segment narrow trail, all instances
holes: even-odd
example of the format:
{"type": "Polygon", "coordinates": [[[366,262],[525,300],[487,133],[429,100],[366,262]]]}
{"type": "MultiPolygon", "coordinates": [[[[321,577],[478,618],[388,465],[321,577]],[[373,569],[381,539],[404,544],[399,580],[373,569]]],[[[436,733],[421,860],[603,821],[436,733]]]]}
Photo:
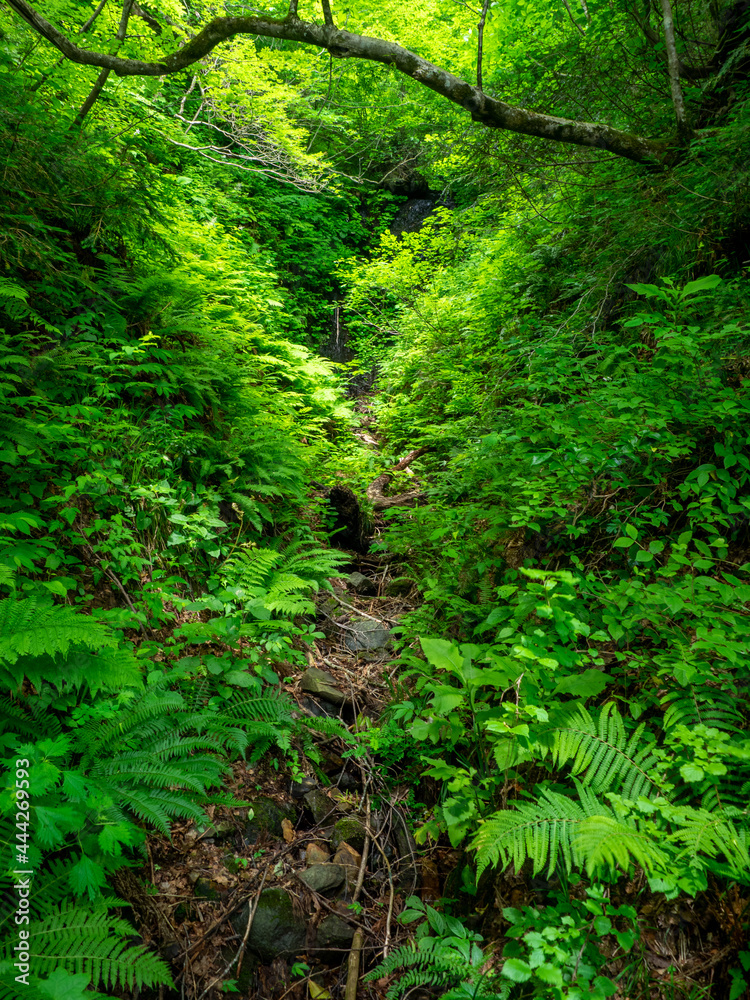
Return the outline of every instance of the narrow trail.
{"type": "MultiPolygon", "coordinates": [[[[254,764],[238,760],[224,790],[245,804],[240,807],[210,805],[208,824],[174,823],[172,841],[156,837],[149,841],[149,866],[140,874],[158,890],[158,896],[146,895],[138,878],[127,869],[117,885],[120,896],[130,902],[146,944],[157,946],[172,963],[178,987],[184,995],[207,1000],[223,995],[222,984],[230,983],[248,1000],[320,997],[382,997],[382,985],[362,983],[362,976],[408,935],[396,920],[406,898],[417,892],[428,902],[441,896],[436,863],[418,855],[405,806],[411,788],[401,783],[398,754],[376,765],[360,741],[358,751],[348,735],[367,729],[378,733],[383,709],[393,696],[399,665],[394,648],[394,631],[419,598],[415,584],[385,555],[351,553],[347,571],[316,597],[316,639],[304,649],[308,668],[289,667],[280,687],[299,715],[312,721],[311,741],[300,756],[296,775],[269,754],[254,764]]],[[[375,480],[377,494],[387,502],[388,473],[375,480]]],[[[369,446],[378,447],[377,436],[365,425],[369,446]]],[[[393,468],[405,469],[416,456],[415,452],[393,468]]],[[[395,502],[413,502],[412,494],[395,497],[395,502]]]]}

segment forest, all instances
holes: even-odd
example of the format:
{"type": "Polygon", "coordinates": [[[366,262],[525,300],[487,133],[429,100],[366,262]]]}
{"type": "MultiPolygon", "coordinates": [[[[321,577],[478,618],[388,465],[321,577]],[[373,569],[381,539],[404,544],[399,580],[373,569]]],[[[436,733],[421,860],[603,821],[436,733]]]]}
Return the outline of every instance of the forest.
{"type": "Polygon", "coordinates": [[[257,0],[0,0],[0,864],[0,1000],[408,1000],[743,1000],[750,993],[750,1],[720,0],[257,0]]]}

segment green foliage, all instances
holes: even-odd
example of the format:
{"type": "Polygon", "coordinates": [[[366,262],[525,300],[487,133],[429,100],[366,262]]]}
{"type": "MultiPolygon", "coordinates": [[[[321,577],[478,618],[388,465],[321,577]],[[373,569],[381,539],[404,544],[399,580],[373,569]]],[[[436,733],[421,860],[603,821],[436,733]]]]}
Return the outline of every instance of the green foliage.
{"type": "Polygon", "coordinates": [[[373,970],[364,977],[366,982],[399,972],[398,978],[391,984],[386,995],[389,1000],[397,1000],[415,987],[428,986],[446,991],[440,994],[444,1000],[468,1000],[472,997],[494,1000],[506,1000],[509,994],[507,986],[496,981],[496,977],[488,978],[482,971],[485,957],[479,945],[482,936],[471,931],[458,919],[442,914],[413,895],[406,902],[406,908],[398,919],[405,924],[423,918],[412,941],[396,949],[373,970]]]}
{"type": "Polygon", "coordinates": [[[525,984],[520,995],[539,996],[577,1000],[582,997],[603,998],[617,993],[617,984],[600,972],[613,957],[600,949],[611,935],[623,953],[629,953],[638,937],[637,912],[633,907],[626,905],[614,906],[609,902],[606,888],[598,883],[587,887],[585,900],[571,899],[558,892],[556,902],[540,910],[529,906],[522,909],[505,908],[502,913],[511,925],[507,933],[509,940],[503,951],[504,961],[501,974],[516,984],[525,984]]]}

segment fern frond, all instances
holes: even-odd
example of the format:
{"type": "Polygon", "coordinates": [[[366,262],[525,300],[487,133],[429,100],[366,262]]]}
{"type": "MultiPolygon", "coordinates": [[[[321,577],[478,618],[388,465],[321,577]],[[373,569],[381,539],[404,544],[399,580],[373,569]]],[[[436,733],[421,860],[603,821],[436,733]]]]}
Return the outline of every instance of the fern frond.
{"type": "Polygon", "coordinates": [[[657,760],[652,751],[652,739],[644,739],[645,727],[641,724],[629,738],[622,717],[613,703],[609,703],[594,717],[582,706],[577,706],[573,714],[564,715],[562,719],[533,732],[537,742],[549,750],[556,767],[569,765],[573,774],[579,777],[582,784],[589,785],[599,794],[617,790],[629,799],[656,794],[658,790],[648,773],[657,760]]]}
{"type": "Polygon", "coordinates": [[[12,665],[23,655],[66,654],[73,645],[81,645],[93,650],[116,646],[117,641],[103,624],[66,606],[57,606],[33,597],[18,601],[10,598],[0,601],[0,661],[12,665]]]}
{"type": "Polygon", "coordinates": [[[691,728],[701,724],[728,733],[741,731],[744,724],[741,708],[741,702],[730,691],[713,684],[692,684],[687,687],[669,691],[661,697],[660,702],[664,712],[663,721],[663,730],[668,731],[680,725],[691,728]]]}
{"type": "Polygon", "coordinates": [[[494,813],[481,823],[471,845],[477,852],[478,878],[489,864],[506,866],[512,862],[518,871],[528,858],[532,861],[534,875],[548,865],[548,878],[552,875],[561,861],[567,871],[583,866],[584,860],[575,837],[576,831],[584,821],[594,816],[604,816],[614,819],[613,811],[597,799],[594,794],[579,785],[579,801],[575,800],[566,795],[543,788],[537,802],[518,802],[514,808],[494,813]]]}
{"type": "Polygon", "coordinates": [[[746,881],[750,865],[750,857],[748,853],[747,831],[738,829],[727,814],[729,811],[719,814],[701,809],[679,807],[669,811],[669,820],[678,827],[669,835],[669,841],[682,847],[677,859],[686,858],[695,859],[700,854],[712,858],[724,856],[736,875],[746,881]]]}
{"type": "MultiPolygon", "coordinates": [[[[169,970],[161,959],[149,953],[144,945],[132,945],[133,929],[126,921],[108,914],[105,908],[94,909],[68,905],[29,926],[30,962],[34,976],[46,977],[57,968],[89,975],[94,985],[102,981],[106,986],[132,989],[162,985],[173,986],[169,970]]],[[[14,942],[12,938],[3,941],[3,958],[10,959],[14,942]]]]}
{"type": "Polygon", "coordinates": [[[575,852],[584,860],[587,873],[591,877],[596,871],[619,869],[627,870],[632,859],[646,871],[653,871],[667,866],[667,856],[650,835],[609,815],[599,815],[587,818],[580,823],[573,836],[575,852]]]}

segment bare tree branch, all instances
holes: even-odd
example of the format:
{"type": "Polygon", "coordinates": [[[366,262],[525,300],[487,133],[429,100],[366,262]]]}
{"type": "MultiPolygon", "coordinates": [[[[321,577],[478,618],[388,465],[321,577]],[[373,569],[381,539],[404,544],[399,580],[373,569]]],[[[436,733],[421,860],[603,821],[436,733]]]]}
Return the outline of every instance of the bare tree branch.
{"type": "Polygon", "coordinates": [[[334,23],[329,0],[321,0],[321,4],[323,11],[325,24],[329,27],[333,27],[334,23]]]}
{"type": "Polygon", "coordinates": [[[513,106],[485,95],[481,90],[397,44],[383,39],[359,35],[334,27],[287,18],[280,20],[252,16],[220,17],[213,20],[185,45],[158,62],[148,62],[87,50],[77,45],[44,18],[24,0],[6,0],[7,4],[35,30],[73,62],[112,70],[120,76],[161,76],[178,72],[198,61],[224,41],[245,34],[293,41],[327,50],[335,58],[359,58],[390,66],[465,110],[473,120],[489,127],[574,145],[603,150],[639,163],[659,164],[670,151],[672,142],[648,139],[604,124],[571,120],[513,106]]]}

